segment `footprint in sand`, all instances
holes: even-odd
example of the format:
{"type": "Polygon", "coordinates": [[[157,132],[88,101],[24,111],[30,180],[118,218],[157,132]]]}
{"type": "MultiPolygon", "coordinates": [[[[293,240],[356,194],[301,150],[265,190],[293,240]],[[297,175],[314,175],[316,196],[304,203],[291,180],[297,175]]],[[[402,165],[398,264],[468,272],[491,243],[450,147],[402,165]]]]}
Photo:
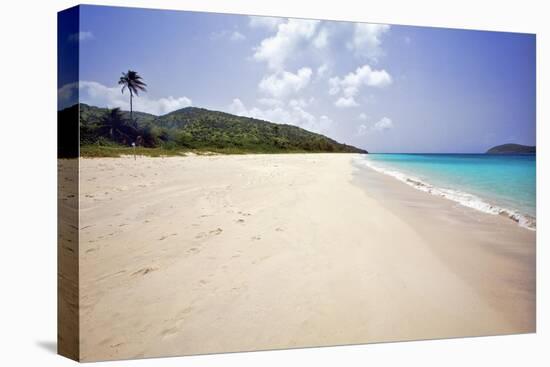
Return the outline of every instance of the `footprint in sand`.
{"type": "Polygon", "coordinates": [[[246,221],[243,219],[239,219],[235,222],[239,223],[243,223],[246,221]]]}
{"type": "Polygon", "coordinates": [[[257,241],[257,240],[261,240],[261,237],[259,236],[254,236],[250,239],[257,241]]]}
{"type": "Polygon", "coordinates": [[[158,268],[152,267],[146,267],[141,269],[140,269],[132,274],[132,276],[142,275],[143,276],[148,274],[154,271],[158,270],[158,268]]]}
{"type": "Polygon", "coordinates": [[[169,320],[164,320],[166,321],[173,325],[172,327],[164,329],[161,333],[161,338],[166,338],[171,337],[179,333],[182,329],[182,325],[184,321],[187,314],[193,310],[193,307],[190,306],[183,309],[183,310],[178,313],[176,317],[169,320]]]}
{"type": "Polygon", "coordinates": [[[196,235],[195,238],[198,239],[199,239],[211,236],[215,236],[221,234],[223,231],[223,229],[219,228],[215,229],[208,232],[202,232],[196,235]]]}
{"type": "Polygon", "coordinates": [[[183,310],[179,312],[179,315],[185,315],[189,313],[193,310],[193,307],[190,306],[183,309],[183,310]]]}
{"type": "Polygon", "coordinates": [[[285,230],[279,227],[278,227],[274,230],[278,232],[282,232],[285,230]]]}
{"type": "Polygon", "coordinates": [[[254,264],[254,265],[262,262],[270,258],[272,256],[267,255],[253,261],[252,260],[252,264],[254,264]]]}
{"type": "Polygon", "coordinates": [[[176,236],[177,234],[178,233],[173,233],[169,235],[163,235],[163,236],[159,238],[159,242],[160,241],[164,240],[169,237],[176,236]]]}
{"type": "Polygon", "coordinates": [[[162,331],[161,333],[161,337],[163,338],[167,338],[175,335],[179,333],[180,332],[180,328],[176,326],[176,327],[169,328],[162,331]]]}
{"type": "Polygon", "coordinates": [[[112,338],[106,338],[99,342],[99,345],[104,346],[104,345],[108,345],[110,342],[111,344],[112,338]]]}

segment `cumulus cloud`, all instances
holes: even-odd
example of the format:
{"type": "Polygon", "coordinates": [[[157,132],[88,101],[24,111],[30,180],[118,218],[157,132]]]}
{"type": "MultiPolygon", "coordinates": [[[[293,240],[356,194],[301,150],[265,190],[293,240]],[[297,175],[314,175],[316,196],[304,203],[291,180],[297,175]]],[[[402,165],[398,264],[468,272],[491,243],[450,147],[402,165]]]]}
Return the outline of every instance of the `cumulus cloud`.
{"type": "Polygon", "coordinates": [[[77,86],[78,88],[78,84],[79,83],[75,82],[73,83],[69,83],[62,86],[57,90],[58,99],[63,101],[72,98],[75,93],[77,86]]]}
{"type": "MultiPolygon", "coordinates": [[[[369,131],[374,131],[383,132],[394,128],[393,122],[390,118],[386,117],[384,117],[375,123],[370,127],[366,124],[364,123],[359,125],[357,129],[357,135],[362,136],[366,135],[369,131]]],[[[366,120],[366,115],[365,118],[366,120]]]]}
{"type": "Polygon", "coordinates": [[[350,107],[355,107],[360,105],[355,101],[355,100],[353,96],[349,96],[351,97],[341,97],[336,100],[334,104],[337,107],[345,108],[350,107]]]}
{"type": "Polygon", "coordinates": [[[307,107],[315,101],[314,97],[311,97],[307,100],[303,98],[295,99],[290,100],[288,103],[290,106],[295,107],[296,106],[304,108],[307,107]]]}
{"type": "Polygon", "coordinates": [[[334,104],[338,107],[352,107],[360,105],[356,102],[355,97],[363,86],[378,87],[384,87],[392,83],[392,77],[384,70],[374,70],[368,65],[359,66],[354,72],[351,72],[342,78],[338,77],[329,78],[329,94],[334,95],[341,95],[334,104]]]}
{"type": "MultiPolygon", "coordinates": [[[[58,95],[60,99],[60,106],[65,101],[76,95],[76,89],[79,88],[79,101],[91,105],[111,108],[118,107],[124,110],[129,110],[129,94],[121,94],[121,89],[117,86],[109,87],[94,81],[82,81],[79,83],[72,83],[62,87],[58,91],[58,95]]],[[[133,105],[134,110],[159,115],[165,114],[172,111],[192,105],[192,101],[187,96],[177,97],[170,96],[157,99],[152,99],[146,94],[140,94],[139,97],[134,98],[133,105]]]]}
{"type": "Polygon", "coordinates": [[[259,46],[255,48],[253,58],[258,61],[265,61],[269,68],[276,70],[283,70],[285,62],[289,56],[296,52],[302,44],[311,40],[315,35],[318,25],[320,21],[314,20],[292,19],[288,19],[287,22],[278,24],[276,34],[262,40],[259,46]]]}
{"type": "Polygon", "coordinates": [[[328,43],[329,36],[329,32],[327,28],[324,27],[319,30],[317,34],[313,40],[313,44],[316,48],[321,49],[327,47],[328,43]]]}
{"type": "Polygon", "coordinates": [[[252,117],[253,117],[246,108],[243,102],[238,98],[234,98],[232,102],[228,107],[228,109],[229,113],[241,116],[252,117]]]}
{"type": "Polygon", "coordinates": [[[324,63],[318,67],[317,70],[317,76],[318,78],[322,78],[326,76],[329,70],[329,66],[325,63],[324,63]]]}
{"type": "Polygon", "coordinates": [[[376,131],[384,131],[394,128],[393,123],[391,119],[387,117],[383,117],[382,119],[375,123],[373,129],[376,131]]]}
{"type": "Polygon", "coordinates": [[[273,98],[262,98],[258,99],[258,101],[260,104],[271,107],[279,106],[283,104],[284,103],[280,100],[273,98]]]}
{"type": "Polygon", "coordinates": [[[390,30],[390,25],[380,24],[356,23],[354,26],[354,31],[352,39],[347,44],[348,49],[352,50],[357,56],[364,57],[376,62],[383,53],[382,46],[382,36],[390,30]]]}
{"type": "Polygon", "coordinates": [[[264,108],[255,107],[248,109],[240,99],[236,98],[232,102],[228,107],[228,112],[238,115],[260,119],[277,123],[291,124],[305,129],[311,131],[319,133],[325,133],[333,126],[333,122],[328,116],[323,115],[318,118],[309,112],[305,110],[303,103],[296,100],[291,101],[287,104],[281,104],[264,108]]]}
{"type": "Polygon", "coordinates": [[[357,135],[362,136],[366,135],[366,134],[368,131],[368,126],[364,124],[360,124],[358,127],[357,131],[357,135]]]}
{"type": "Polygon", "coordinates": [[[240,41],[246,39],[246,37],[241,33],[237,31],[233,31],[230,36],[230,40],[235,41],[240,41]]]}
{"type": "Polygon", "coordinates": [[[80,32],[68,35],[68,40],[73,42],[77,42],[77,41],[81,42],[89,40],[93,40],[95,38],[92,32],[88,31],[80,31],[80,32]]]}
{"type": "Polygon", "coordinates": [[[249,16],[249,26],[252,28],[264,28],[270,30],[275,30],[279,24],[283,23],[286,20],[283,18],[272,17],[262,16],[249,16]]]}
{"type": "Polygon", "coordinates": [[[360,113],[358,117],[360,120],[367,120],[367,115],[364,113],[360,113]]]}
{"type": "Polygon", "coordinates": [[[305,88],[309,83],[312,75],[312,71],[309,67],[304,67],[299,69],[296,74],[286,71],[280,71],[263,78],[259,84],[259,90],[275,98],[285,98],[305,88]]]}
{"type": "Polygon", "coordinates": [[[57,90],[57,94],[58,110],[62,110],[63,109],[71,106],[78,103],[78,92],[77,94],[78,87],[78,83],[74,82],[75,83],[69,83],[62,86],[57,90]]]}

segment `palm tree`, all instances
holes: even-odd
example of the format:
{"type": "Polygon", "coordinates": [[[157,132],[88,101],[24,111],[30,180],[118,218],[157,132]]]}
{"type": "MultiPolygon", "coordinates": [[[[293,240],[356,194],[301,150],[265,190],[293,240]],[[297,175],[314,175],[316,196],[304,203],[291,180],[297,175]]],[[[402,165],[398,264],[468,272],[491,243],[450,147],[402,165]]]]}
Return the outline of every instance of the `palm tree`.
{"type": "Polygon", "coordinates": [[[115,108],[108,111],[100,120],[98,128],[100,135],[108,135],[111,140],[125,144],[127,144],[132,141],[136,134],[136,130],[131,126],[127,123],[120,108],[115,108]]]}
{"type": "Polygon", "coordinates": [[[132,103],[134,94],[138,96],[139,91],[146,91],[146,84],[143,82],[142,77],[135,71],[129,70],[125,73],[123,72],[119,80],[118,84],[123,86],[121,90],[122,94],[126,88],[129,90],[130,96],[130,120],[134,123],[133,116],[133,108],[132,103]]]}

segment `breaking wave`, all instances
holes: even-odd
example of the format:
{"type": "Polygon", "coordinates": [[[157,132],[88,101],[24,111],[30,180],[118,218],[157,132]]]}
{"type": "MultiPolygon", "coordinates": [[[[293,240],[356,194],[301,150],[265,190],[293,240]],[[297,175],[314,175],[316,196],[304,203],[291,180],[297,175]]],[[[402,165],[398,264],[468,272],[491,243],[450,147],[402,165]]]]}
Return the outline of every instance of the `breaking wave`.
{"type": "Polygon", "coordinates": [[[529,215],[523,214],[515,210],[502,207],[491,203],[475,195],[465,192],[457,190],[439,187],[433,185],[411,175],[375,164],[367,159],[362,158],[357,161],[358,163],[368,167],[376,171],[395,178],[402,182],[419,190],[433,195],[442,197],[467,207],[492,215],[502,215],[514,221],[519,225],[530,230],[536,230],[536,219],[529,215]]]}

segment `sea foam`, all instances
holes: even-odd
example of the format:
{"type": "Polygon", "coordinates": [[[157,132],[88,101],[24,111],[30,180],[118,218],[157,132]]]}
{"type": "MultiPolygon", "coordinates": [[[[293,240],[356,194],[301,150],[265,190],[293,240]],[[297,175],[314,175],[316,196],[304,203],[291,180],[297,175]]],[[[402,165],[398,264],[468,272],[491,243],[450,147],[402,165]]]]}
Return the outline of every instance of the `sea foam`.
{"type": "Polygon", "coordinates": [[[400,181],[418,190],[450,200],[464,206],[492,215],[502,215],[516,222],[520,226],[530,230],[536,230],[536,218],[519,212],[515,210],[502,207],[491,203],[475,195],[466,192],[453,189],[438,187],[431,184],[426,181],[405,173],[376,164],[365,158],[357,158],[356,163],[363,165],[376,171],[395,178],[400,181]]]}

